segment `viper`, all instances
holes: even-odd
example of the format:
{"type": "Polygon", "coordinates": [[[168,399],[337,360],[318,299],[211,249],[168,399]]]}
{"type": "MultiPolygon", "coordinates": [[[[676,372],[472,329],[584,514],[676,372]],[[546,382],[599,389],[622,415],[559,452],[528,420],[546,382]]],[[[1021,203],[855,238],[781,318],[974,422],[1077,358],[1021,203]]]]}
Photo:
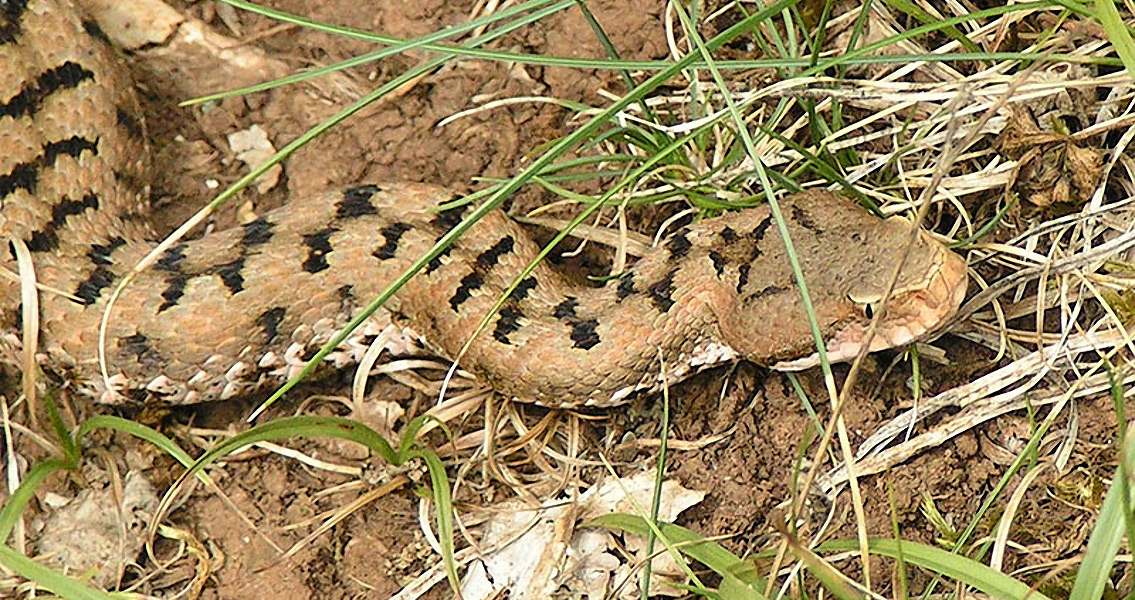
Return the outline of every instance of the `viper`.
{"type": "MultiPolygon", "coordinates": [[[[64,374],[77,390],[105,403],[144,398],[180,404],[229,398],[283,378],[469,213],[450,190],[420,183],[366,183],[294,200],[243,225],[173,245],[125,287],[112,306],[106,340],[106,378],[99,367],[99,325],[111,294],[134,265],[155,248],[157,237],[146,222],[147,145],[128,73],[96,24],[65,0],[0,0],[0,238],[28,247],[40,296],[39,360],[48,370],[64,374]]],[[[455,358],[472,339],[459,364],[502,394],[552,407],[610,406],[709,365],[740,358],[780,369],[804,369],[819,362],[813,336],[778,228],[767,205],[703,219],[676,231],[621,275],[600,286],[580,285],[544,263],[516,281],[540,248],[502,211],[489,215],[423,269],[385,305],[379,322],[406,330],[438,353],[455,358]],[[491,310],[510,288],[500,310],[491,310]]],[[[879,219],[840,194],[808,190],[779,200],[830,360],[846,360],[857,355],[912,229],[901,218],[879,219]]],[[[924,231],[919,233],[898,277],[870,351],[911,343],[942,327],[965,297],[966,263],[924,231]]],[[[14,276],[0,278],[0,332],[9,350],[20,347],[20,285],[14,276]]],[[[18,273],[14,254],[5,253],[0,268],[18,273]]],[[[335,358],[358,358],[359,349],[344,346],[335,358]]]]}

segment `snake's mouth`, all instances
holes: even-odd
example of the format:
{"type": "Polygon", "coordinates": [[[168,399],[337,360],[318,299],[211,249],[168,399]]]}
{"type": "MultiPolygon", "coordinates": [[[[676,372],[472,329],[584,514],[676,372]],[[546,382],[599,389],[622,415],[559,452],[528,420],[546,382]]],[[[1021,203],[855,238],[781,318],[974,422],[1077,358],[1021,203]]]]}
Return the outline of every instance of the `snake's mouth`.
{"type": "MultiPolygon", "coordinates": [[[[874,352],[907,345],[938,331],[957,311],[965,297],[967,286],[967,267],[963,258],[942,247],[942,254],[933,272],[929,273],[920,286],[892,295],[887,304],[886,313],[869,343],[868,352],[874,352]]],[[[828,338],[825,348],[830,363],[850,361],[858,355],[866,338],[871,319],[864,316],[848,320],[828,338]]],[[[820,358],[817,352],[805,357],[778,362],[771,368],[782,371],[798,371],[820,365],[820,358]]]]}

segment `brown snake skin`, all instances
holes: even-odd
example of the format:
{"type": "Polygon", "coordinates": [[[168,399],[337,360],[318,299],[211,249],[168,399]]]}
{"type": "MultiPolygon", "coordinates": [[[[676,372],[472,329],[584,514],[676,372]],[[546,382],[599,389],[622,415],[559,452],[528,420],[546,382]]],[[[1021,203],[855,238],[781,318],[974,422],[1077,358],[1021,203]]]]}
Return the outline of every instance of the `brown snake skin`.
{"type": "MultiPolygon", "coordinates": [[[[39,362],[100,402],[148,398],[176,404],[228,398],[284,377],[465,215],[465,209],[435,210],[456,197],[445,189],[417,184],[362,185],[299,200],[244,225],[174,246],[128,287],[114,305],[107,344],[108,380],[99,375],[96,334],[107,299],[121,279],[156,243],[144,223],[145,149],[130,82],[98,28],[64,0],[0,0],[0,238],[23,241],[30,248],[41,293],[39,362]]],[[[616,405],[635,391],[658,387],[660,356],[673,380],[704,366],[738,357],[781,368],[805,368],[815,363],[813,340],[776,226],[765,207],[705,220],[677,231],[621,277],[601,287],[580,287],[544,264],[523,280],[462,359],[461,365],[505,395],[554,407],[616,405]]],[[[808,191],[781,201],[833,361],[850,359],[859,348],[871,303],[879,301],[910,228],[904,220],[878,220],[839,195],[808,191]]],[[[486,218],[403,288],[385,308],[396,323],[407,326],[442,354],[455,356],[500,295],[537,252],[537,246],[503,212],[486,218]]],[[[903,270],[873,350],[906,344],[934,329],[955,312],[965,293],[965,261],[923,234],[903,270]]],[[[0,278],[0,331],[9,354],[19,346],[20,286],[12,277],[0,278]]],[[[5,251],[1,267],[15,274],[16,261],[5,251]]]]}

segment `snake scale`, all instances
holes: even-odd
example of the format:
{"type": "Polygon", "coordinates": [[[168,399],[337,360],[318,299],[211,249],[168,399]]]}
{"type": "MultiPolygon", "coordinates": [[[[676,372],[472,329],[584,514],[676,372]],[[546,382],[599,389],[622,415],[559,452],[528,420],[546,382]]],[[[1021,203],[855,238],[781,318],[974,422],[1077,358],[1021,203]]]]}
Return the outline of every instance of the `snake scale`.
{"type": "MultiPolygon", "coordinates": [[[[457,197],[445,189],[417,183],[366,184],[295,200],[246,224],[172,246],[117,299],[109,323],[106,358],[109,378],[101,376],[97,355],[99,322],[113,287],[157,242],[145,224],[146,146],[129,76],[98,27],[66,0],[0,0],[0,238],[28,246],[40,288],[40,363],[85,394],[104,402],[144,399],[181,404],[232,397],[288,375],[326,339],[465,216],[467,208],[437,209],[457,197]]],[[[461,359],[462,366],[505,395],[553,407],[610,406],[624,402],[633,391],[657,388],[663,363],[674,380],[703,366],[739,358],[787,370],[816,364],[813,339],[776,225],[767,207],[733,212],[679,229],[619,277],[599,287],[577,285],[544,263],[522,280],[461,359]]],[[[858,351],[874,304],[880,300],[911,225],[900,219],[880,220],[839,195],[813,190],[780,201],[832,360],[847,360],[858,351]]],[[[384,307],[393,322],[411,329],[438,352],[453,357],[539,248],[503,212],[489,215],[415,277],[384,307]]],[[[905,344],[937,328],[956,310],[966,291],[966,263],[924,233],[903,268],[872,351],[905,344]]],[[[9,352],[20,347],[20,284],[0,277],[0,333],[9,352]]],[[[2,268],[17,273],[14,252],[4,252],[2,268]]]]}

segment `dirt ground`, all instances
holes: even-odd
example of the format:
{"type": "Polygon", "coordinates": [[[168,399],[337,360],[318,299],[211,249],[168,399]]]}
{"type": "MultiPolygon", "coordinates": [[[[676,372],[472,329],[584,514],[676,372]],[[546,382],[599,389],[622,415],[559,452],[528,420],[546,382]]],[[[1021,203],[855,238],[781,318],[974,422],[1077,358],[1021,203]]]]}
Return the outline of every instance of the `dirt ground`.
{"type": "MultiPolygon", "coordinates": [[[[286,560],[279,553],[314,531],[308,520],[351,501],[367,490],[348,477],[302,466],[299,462],[262,450],[236,456],[215,472],[223,496],[199,488],[171,518],[203,544],[216,562],[202,598],[386,598],[435,561],[419,529],[418,500],[408,486],[373,502],[286,560]]],[[[550,104],[519,103],[480,112],[439,128],[439,120],[490,99],[541,95],[603,105],[599,91],[624,89],[616,73],[508,65],[467,60],[435,72],[301,150],[286,164],[284,184],[263,195],[248,192],[217,218],[218,228],[233,223],[239,210],[261,211],[321,189],[363,181],[410,180],[443,184],[463,191],[476,188],[475,178],[513,174],[538,145],[571,129],[570,112],[550,104]]],[[[706,500],[684,514],[680,523],[706,535],[725,536],[723,544],[741,555],[766,550],[792,492],[802,439],[813,423],[787,378],[749,365],[706,372],[672,390],[674,440],[714,440],[670,452],[670,471],[687,487],[708,492],[706,500]]],[[[154,189],[169,223],[177,223],[213,197],[209,179],[226,186],[244,173],[245,166],[232,158],[225,135],[258,123],[278,148],[344,105],[356,90],[367,90],[424,58],[416,52],[347,72],[334,86],[319,82],[188,109],[177,108],[166,90],[186,73],[157,73],[138,67],[161,168],[154,189]]],[[[1009,467],[1000,457],[1020,450],[1036,421],[1016,412],[957,437],[885,473],[860,480],[870,534],[889,537],[897,526],[904,539],[932,544],[948,535],[926,518],[922,507],[927,496],[949,523],[962,527],[1009,467]]],[[[1011,538],[1024,549],[1009,555],[1006,570],[1069,558],[1081,549],[1097,497],[1077,497],[1078,491],[1096,489],[1113,467],[1114,412],[1109,398],[1078,403],[1078,443],[1064,472],[1049,469],[1033,484],[1011,538]]],[[[406,39],[461,22],[474,3],[414,0],[392,3],[281,0],[270,4],[282,10],[406,39]]],[[[324,64],[371,50],[367,44],[287,26],[240,11],[227,19],[204,3],[178,7],[230,35],[249,40],[295,68],[324,64]]],[[[909,367],[902,365],[883,375],[894,354],[871,357],[844,414],[854,447],[881,423],[907,408],[909,367]]],[[[606,440],[657,439],[660,398],[647,396],[618,414],[593,413],[585,429],[587,448],[607,450],[617,468],[632,472],[656,456],[649,445],[614,448],[606,440]]],[[[660,2],[595,0],[589,4],[624,58],[656,59],[667,56],[660,2]]],[[[504,39],[496,47],[560,56],[602,57],[603,51],[579,11],[569,10],[504,39]]],[[[239,428],[256,398],[157,414],[123,413],[148,420],[188,446],[205,438],[192,431],[239,428]]],[[[923,364],[928,396],[992,369],[988,352],[948,335],[940,343],[952,365],[923,364]]],[[[168,458],[120,435],[101,441],[153,475],[160,489],[177,471],[168,458]]],[[[327,442],[297,443],[308,454],[341,462],[358,460],[357,451],[327,442]]],[[[854,538],[854,522],[846,492],[838,499],[830,538],[854,538]]],[[[830,415],[820,375],[811,371],[800,378],[822,421],[830,415]]],[[[370,397],[429,402],[389,380],[375,385],[370,397]]],[[[176,590],[193,572],[184,560],[152,586],[176,590]]],[[[891,562],[875,561],[873,579],[882,594],[894,575],[891,562]]],[[[484,504],[485,490],[465,487],[458,502],[484,504]]],[[[807,528],[815,527],[830,507],[811,505],[807,528]]],[[[294,399],[272,410],[274,416],[289,415],[301,405],[294,399]]],[[[316,403],[316,414],[346,414],[337,404],[316,403]]],[[[335,381],[304,393],[345,394],[335,381]]],[[[1000,509],[985,521],[977,537],[988,536],[1000,509]]],[[[528,407],[522,409],[535,423],[546,411],[528,407]]],[[[1046,460],[1055,450],[1055,443],[1042,446],[1038,460],[1046,460]]],[[[428,598],[450,598],[442,583],[428,598]]],[[[156,548],[160,556],[173,546],[165,541],[156,548]]],[[[835,370],[840,382],[848,371],[843,365],[835,370]]],[[[928,581],[916,576],[914,590],[928,581]]],[[[538,192],[521,199],[540,201],[538,192]]],[[[1068,426],[1062,417],[1054,431],[1068,426]]]]}

